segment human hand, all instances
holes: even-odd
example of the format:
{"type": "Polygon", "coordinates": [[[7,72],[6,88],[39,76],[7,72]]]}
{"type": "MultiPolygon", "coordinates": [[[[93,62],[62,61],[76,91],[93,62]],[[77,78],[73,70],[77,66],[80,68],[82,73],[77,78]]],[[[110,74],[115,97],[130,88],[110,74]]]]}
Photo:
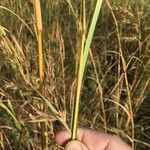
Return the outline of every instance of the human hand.
{"type": "Polygon", "coordinates": [[[132,150],[132,148],[125,143],[120,139],[117,137],[113,135],[102,133],[101,132],[88,129],[78,129],[78,142],[77,140],[71,141],[67,143],[67,140],[68,142],[70,138],[70,134],[65,130],[58,133],[57,133],[55,138],[57,143],[60,145],[62,145],[66,144],[65,149],[66,150],[132,150]]]}

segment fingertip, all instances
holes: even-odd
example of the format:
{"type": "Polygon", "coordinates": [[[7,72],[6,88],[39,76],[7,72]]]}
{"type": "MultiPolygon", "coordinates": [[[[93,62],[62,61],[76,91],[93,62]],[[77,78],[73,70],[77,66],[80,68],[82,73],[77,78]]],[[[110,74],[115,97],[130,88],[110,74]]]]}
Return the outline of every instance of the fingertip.
{"type": "Polygon", "coordinates": [[[70,142],[70,135],[68,131],[66,130],[62,130],[64,131],[61,131],[55,134],[55,139],[56,143],[62,146],[66,145],[69,140],[70,142]]]}

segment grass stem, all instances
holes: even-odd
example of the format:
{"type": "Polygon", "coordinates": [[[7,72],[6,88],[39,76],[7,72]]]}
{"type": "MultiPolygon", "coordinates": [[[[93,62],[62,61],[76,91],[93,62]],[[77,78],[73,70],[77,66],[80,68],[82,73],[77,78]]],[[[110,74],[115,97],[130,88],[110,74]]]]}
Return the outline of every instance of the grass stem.
{"type": "Polygon", "coordinates": [[[83,8],[82,15],[82,29],[83,27],[82,36],[82,42],[81,47],[80,60],[78,74],[77,88],[76,95],[76,99],[73,107],[72,122],[72,134],[71,136],[72,140],[78,139],[77,138],[77,130],[78,124],[79,106],[80,98],[82,83],[83,77],[85,70],[85,68],[88,56],[90,49],[91,44],[93,37],[96,25],[100,11],[102,3],[102,0],[97,0],[97,1],[94,13],[90,27],[86,41],[85,43],[85,30],[84,32],[85,24],[85,10],[86,12],[85,5],[85,0],[82,0],[83,8]]]}
{"type": "MultiPolygon", "coordinates": [[[[38,43],[38,48],[39,64],[39,72],[40,84],[39,89],[41,94],[44,95],[44,70],[43,59],[42,38],[42,22],[41,11],[40,0],[34,0],[35,10],[36,25],[37,29],[38,43]]],[[[47,149],[48,145],[47,128],[47,122],[45,121],[46,122],[41,122],[40,124],[41,132],[40,130],[41,134],[41,149],[44,150],[48,149],[48,147],[47,149]]],[[[46,106],[44,102],[43,102],[40,107],[40,108],[44,113],[46,110],[46,106]]]]}

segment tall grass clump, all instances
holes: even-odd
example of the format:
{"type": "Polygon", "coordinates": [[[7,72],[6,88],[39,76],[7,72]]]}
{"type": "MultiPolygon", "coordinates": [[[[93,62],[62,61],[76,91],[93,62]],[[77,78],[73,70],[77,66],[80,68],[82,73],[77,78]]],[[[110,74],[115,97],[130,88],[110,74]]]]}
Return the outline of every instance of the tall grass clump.
{"type": "Polygon", "coordinates": [[[76,139],[77,127],[84,127],[94,129],[113,134],[115,134],[131,145],[133,149],[142,150],[149,149],[149,125],[150,109],[149,102],[150,96],[149,92],[150,86],[150,26],[149,0],[123,1],[106,0],[102,2],[101,0],[91,0],[73,1],[69,0],[61,1],[47,0],[43,1],[19,0],[1,0],[0,3],[0,102],[0,149],[20,150],[29,149],[61,149],[54,141],[54,136],[57,131],[66,128],[70,133],[70,138],[76,139]],[[40,2],[37,6],[35,3],[40,2]]]}

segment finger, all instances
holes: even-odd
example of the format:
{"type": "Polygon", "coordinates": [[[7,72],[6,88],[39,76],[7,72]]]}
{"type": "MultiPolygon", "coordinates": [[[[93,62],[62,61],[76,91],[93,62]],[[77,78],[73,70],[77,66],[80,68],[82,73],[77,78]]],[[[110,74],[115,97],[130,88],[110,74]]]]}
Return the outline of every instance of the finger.
{"type": "Polygon", "coordinates": [[[59,131],[61,132],[56,133],[55,138],[55,140],[59,145],[64,146],[70,141],[71,137],[71,136],[67,130],[62,130],[64,131],[59,131]]]}
{"type": "Polygon", "coordinates": [[[84,143],[88,148],[90,150],[96,149],[101,150],[120,150],[118,149],[125,150],[131,150],[131,147],[121,140],[121,139],[114,135],[108,134],[93,130],[87,129],[79,129],[78,132],[78,139],[84,143]]]}
{"type": "Polygon", "coordinates": [[[100,150],[104,150],[107,146],[110,140],[111,136],[112,135],[107,134],[97,131],[89,129],[84,129],[80,128],[82,129],[78,129],[78,140],[82,142],[86,145],[89,150],[95,150],[93,149],[97,150],[96,149],[100,150]]]}
{"type": "Polygon", "coordinates": [[[132,148],[124,142],[121,139],[114,135],[108,134],[93,130],[85,129],[79,129],[78,132],[78,139],[84,143],[87,147],[90,150],[96,149],[101,150],[105,150],[103,149],[108,150],[132,150],[132,148]]]}
{"type": "Polygon", "coordinates": [[[71,141],[65,146],[65,150],[88,150],[86,146],[82,143],[78,141],[71,141]]]}

